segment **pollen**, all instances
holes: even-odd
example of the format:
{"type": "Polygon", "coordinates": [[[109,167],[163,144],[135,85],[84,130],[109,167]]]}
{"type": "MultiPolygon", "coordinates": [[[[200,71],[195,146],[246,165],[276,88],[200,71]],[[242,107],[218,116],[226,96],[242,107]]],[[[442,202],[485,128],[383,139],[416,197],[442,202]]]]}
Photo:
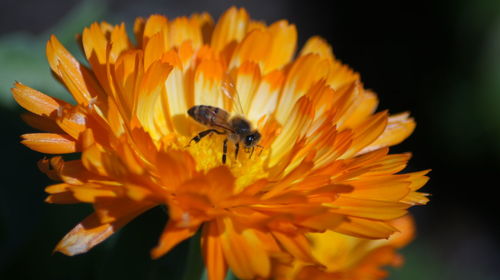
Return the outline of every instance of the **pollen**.
{"type": "MultiPolygon", "coordinates": [[[[268,176],[268,172],[265,167],[266,160],[269,155],[269,151],[264,148],[257,148],[252,152],[246,150],[240,146],[240,148],[237,159],[235,156],[235,143],[228,141],[227,146],[226,163],[222,163],[224,141],[227,136],[221,135],[212,134],[202,139],[197,143],[193,141],[186,148],[196,161],[196,170],[206,172],[216,167],[223,166],[227,166],[236,180],[236,186],[235,191],[239,192],[249,185],[257,180],[268,176]]],[[[189,143],[190,138],[182,137],[179,142],[189,143]]]]}

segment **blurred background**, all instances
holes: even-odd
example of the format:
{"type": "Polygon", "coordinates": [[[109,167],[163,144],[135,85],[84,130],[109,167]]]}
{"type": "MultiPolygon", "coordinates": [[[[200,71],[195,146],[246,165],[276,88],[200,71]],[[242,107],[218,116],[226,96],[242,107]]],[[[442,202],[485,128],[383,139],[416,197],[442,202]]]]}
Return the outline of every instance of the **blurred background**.
{"type": "Polygon", "coordinates": [[[113,237],[84,255],[69,257],[52,253],[55,243],[92,210],[86,205],[52,205],[44,203],[44,187],[52,183],[36,168],[36,161],[44,156],[19,144],[19,135],[33,131],[18,117],[23,110],[13,102],[9,89],[16,80],[51,95],[68,99],[69,95],[51,76],[45,55],[45,44],[52,33],[73,53],[81,58],[74,36],[95,20],[105,20],[112,23],[125,22],[130,30],[135,17],[158,13],[173,17],[208,10],[216,20],[230,5],[246,7],[252,18],[271,22],[284,18],[297,25],[300,47],[309,36],[320,35],[332,44],[336,57],[360,73],[366,87],[378,92],[381,109],[388,109],[393,113],[410,110],[417,122],[417,128],[412,137],[391,151],[396,152],[412,151],[414,155],[407,170],[412,171],[432,168],[431,180],[422,191],[433,193],[429,205],[410,209],[418,221],[418,238],[402,252],[407,260],[404,267],[391,270],[391,279],[500,279],[500,247],[497,197],[500,150],[500,0],[471,0],[414,2],[376,3],[361,4],[355,1],[200,1],[69,0],[65,1],[49,0],[2,0],[0,12],[0,106],[3,155],[0,206],[0,279],[179,279],[186,269],[183,265],[188,253],[188,243],[183,243],[160,260],[150,261],[149,251],[155,244],[166,219],[163,209],[156,208],[139,217],[113,237]]]}

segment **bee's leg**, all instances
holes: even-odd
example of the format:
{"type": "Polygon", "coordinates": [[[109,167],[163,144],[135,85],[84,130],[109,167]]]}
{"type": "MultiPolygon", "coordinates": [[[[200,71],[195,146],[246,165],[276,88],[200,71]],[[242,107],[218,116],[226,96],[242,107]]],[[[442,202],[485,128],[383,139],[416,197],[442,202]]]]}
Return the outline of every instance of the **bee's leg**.
{"type": "Polygon", "coordinates": [[[249,158],[250,160],[252,156],[255,149],[255,147],[252,147],[251,150],[249,158]]]}
{"type": "Polygon", "coordinates": [[[186,147],[189,147],[192,141],[195,141],[197,143],[203,138],[208,135],[212,133],[220,134],[224,134],[224,132],[221,132],[214,129],[209,129],[201,132],[197,135],[191,139],[186,147]]]}
{"type": "Polygon", "coordinates": [[[238,155],[239,151],[239,143],[236,143],[235,146],[235,159],[237,160],[238,155]]]}
{"type": "Polygon", "coordinates": [[[258,155],[260,158],[260,154],[261,155],[264,148],[263,146],[257,145],[256,146],[260,148],[260,151],[258,155]]]}
{"type": "Polygon", "coordinates": [[[226,138],[223,143],[223,148],[222,163],[225,164],[226,162],[227,146],[228,139],[226,138]]]}

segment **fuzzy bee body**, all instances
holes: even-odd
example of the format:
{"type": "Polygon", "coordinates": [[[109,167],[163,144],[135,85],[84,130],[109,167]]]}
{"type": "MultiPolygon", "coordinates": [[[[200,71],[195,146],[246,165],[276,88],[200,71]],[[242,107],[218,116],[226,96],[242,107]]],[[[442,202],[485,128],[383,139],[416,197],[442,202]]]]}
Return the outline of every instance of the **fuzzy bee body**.
{"type": "Polygon", "coordinates": [[[190,144],[192,141],[199,142],[204,137],[212,133],[228,135],[225,141],[224,139],[222,160],[224,164],[226,161],[227,145],[228,139],[235,144],[235,158],[237,158],[239,149],[241,143],[245,149],[245,150],[253,152],[255,146],[258,146],[261,136],[257,130],[253,129],[250,122],[241,116],[232,116],[226,111],[217,107],[206,105],[198,105],[191,107],[188,111],[188,115],[197,122],[208,127],[209,129],[203,131],[191,139],[190,144]]]}

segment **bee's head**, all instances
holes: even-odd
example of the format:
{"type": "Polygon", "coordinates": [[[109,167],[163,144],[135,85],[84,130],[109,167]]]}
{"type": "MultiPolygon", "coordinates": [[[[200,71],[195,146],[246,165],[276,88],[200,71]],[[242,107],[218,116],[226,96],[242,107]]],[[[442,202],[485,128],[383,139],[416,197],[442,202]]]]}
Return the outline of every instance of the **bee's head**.
{"type": "Polygon", "coordinates": [[[260,140],[261,136],[259,132],[255,130],[252,133],[245,136],[244,140],[244,144],[246,148],[250,148],[256,145],[260,140]]]}

